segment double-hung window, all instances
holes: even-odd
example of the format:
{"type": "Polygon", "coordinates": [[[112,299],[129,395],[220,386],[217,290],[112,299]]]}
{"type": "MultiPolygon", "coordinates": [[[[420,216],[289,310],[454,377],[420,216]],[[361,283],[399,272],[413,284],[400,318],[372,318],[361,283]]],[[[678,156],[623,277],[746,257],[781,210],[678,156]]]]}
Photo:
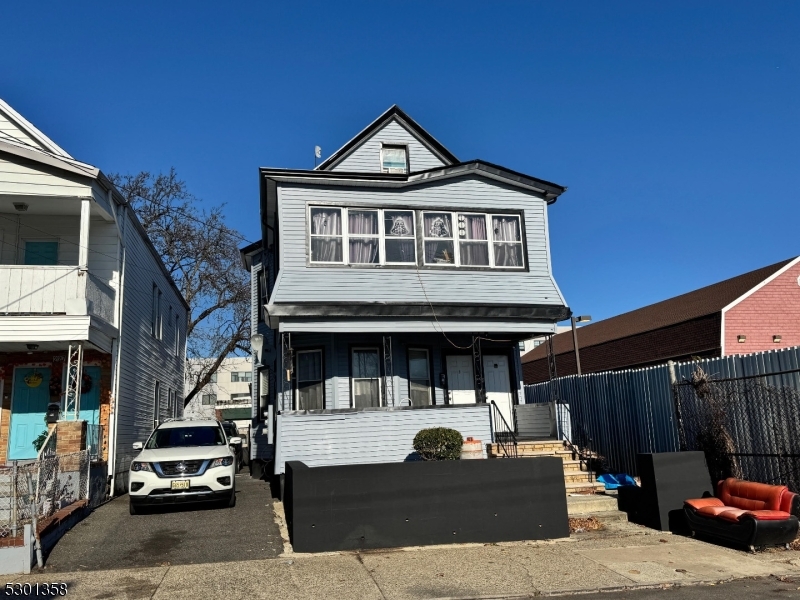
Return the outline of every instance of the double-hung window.
{"type": "Polygon", "coordinates": [[[381,406],[380,363],[378,348],[354,348],[352,352],[352,373],[351,384],[353,403],[353,407],[358,408],[381,406]]]}
{"type": "Polygon", "coordinates": [[[487,219],[485,214],[477,214],[459,213],[457,217],[460,266],[490,266],[489,247],[487,232],[487,219]]]}
{"type": "Polygon", "coordinates": [[[424,264],[429,265],[456,265],[452,221],[452,213],[446,212],[422,212],[422,220],[424,247],[424,264]]]}
{"type": "Polygon", "coordinates": [[[408,353],[409,383],[409,393],[410,401],[412,406],[426,406],[431,404],[431,387],[428,350],[409,348],[408,353]]]}
{"type": "Polygon", "coordinates": [[[380,264],[380,245],[379,210],[362,210],[348,209],[347,213],[349,257],[349,264],[380,264]]]}
{"type": "Polygon", "coordinates": [[[310,252],[311,262],[332,263],[341,263],[343,259],[343,241],[342,208],[312,207],[310,211],[310,252]]]}
{"type": "Polygon", "coordinates": [[[296,352],[297,370],[297,376],[296,380],[297,388],[296,410],[317,410],[324,409],[324,387],[322,361],[322,350],[307,350],[296,352]]]}
{"type": "Polygon", "coordinates": [[[524,267],[524,262],[522,248],[520,217],[516,215],[491,215],[492,222],[494,266],[501,267],[524,267]]]}
{"type": "Polygon", "coordinates": [[[414,212],[409,210],[383,210],[384,232],[384,255],[386,264],[416,264],[416,246],[414,216],[414,212]]]}

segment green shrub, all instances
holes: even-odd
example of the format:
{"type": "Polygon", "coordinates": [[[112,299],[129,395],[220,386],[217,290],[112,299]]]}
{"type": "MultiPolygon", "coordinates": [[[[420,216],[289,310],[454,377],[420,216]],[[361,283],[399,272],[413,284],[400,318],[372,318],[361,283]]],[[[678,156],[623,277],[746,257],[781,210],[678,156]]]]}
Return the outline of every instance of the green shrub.
{"type": "Polygon", "coordinates": [[[427,461],[434,460],[456,460],[460,458],[461,451],[463,443],[463,439],[460,433],[454,429],[439,427],[423,429],[416,434],[413,443],[414,449],[418,452],[422,459],[427,461]]]}

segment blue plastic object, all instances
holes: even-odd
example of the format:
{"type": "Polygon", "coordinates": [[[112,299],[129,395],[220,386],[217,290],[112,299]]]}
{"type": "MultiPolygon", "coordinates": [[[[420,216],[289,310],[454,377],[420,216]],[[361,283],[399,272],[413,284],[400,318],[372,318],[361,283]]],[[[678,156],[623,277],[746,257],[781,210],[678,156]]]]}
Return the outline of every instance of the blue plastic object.
{"type": "Polygon", "coordinates": [[[630,476],[624,473],[615,475],[611,474],[604,474],[597,477],[597,481],[598,481],[604,484],[606,490],[614,490],[624,486],[637,486],[635,480],[630,476]]]}

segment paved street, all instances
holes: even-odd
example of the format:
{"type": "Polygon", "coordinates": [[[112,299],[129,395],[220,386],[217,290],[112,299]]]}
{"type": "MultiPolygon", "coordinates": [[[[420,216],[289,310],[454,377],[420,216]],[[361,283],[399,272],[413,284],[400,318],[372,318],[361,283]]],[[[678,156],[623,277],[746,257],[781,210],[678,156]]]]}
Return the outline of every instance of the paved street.
{"type": "Polygon", "coordinates": [[[148,514],[132,516],[128,514],[128,496],[122,496],[99,508],[65,535],[58,543],[46,561],[46,572],[57,572],[120,569],[251,560],[275,557],[283,550],[280,534],[275,524],[269,489],[265,482],[251,479],[248,473],[244,472],[236,477],[237,503],[233,509],[212,507],[182,506],[157,509],[148,514]]]}
{"type": "MultiPolygon", "coordinates": [[[[673,587],[667,588],[629,590],[617,592],[612,597],[621,600],[710,600],[749,599],[767,600],[772,599],[789,599],[800,598],[800,578],[780,577],[737,580],[723,584],[673,587]]],[[[594,594],[584,594],[565,596],[592,600],[607,599],[610,595],[602,592],[594,594]]]]}

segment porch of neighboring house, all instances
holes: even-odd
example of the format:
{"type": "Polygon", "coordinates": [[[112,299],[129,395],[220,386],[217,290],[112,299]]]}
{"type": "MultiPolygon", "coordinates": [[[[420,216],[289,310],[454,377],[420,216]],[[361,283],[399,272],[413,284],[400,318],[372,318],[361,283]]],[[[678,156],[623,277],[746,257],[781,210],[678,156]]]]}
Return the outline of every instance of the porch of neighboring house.
{"type": "Polygon", "coordinates": [[[483,443],[486,458],[558,456],[564,461],[565,480],[568,491],[583,492],[599,489],[588,469],[590,464],[569,446],[569,411],[564,407],[525,404],[518,340],[509,334],[417,333],[339,333],[296,332],[281,334],[276,395],[277,416],[268,436],[274,447],[274,474],[283,475],[286,461],[299,460],[310,466],[396,462],[416,459],[411,442],[420,429],[439,426],[452,428],[483,443]]]}
{"type": "Polygon", "coordinates": [[[108,458],[108,427],[110,415],[112,382],[112,359],[110,354],[91,349],[82,349],[79,353],[77,344],[49,342],[36,345],[38,351],[16,352],[0,352],[0,464],[10,465],[15,461],[22,462],[36,460],[45,438],[54,425],[47,425],[47,411],[57,406],[59,410],[54,449],[60,454],[88,450],[92,462],[105,462],[108,458]],[[80,381],[74,374],[81,372],[80,381]]]}

